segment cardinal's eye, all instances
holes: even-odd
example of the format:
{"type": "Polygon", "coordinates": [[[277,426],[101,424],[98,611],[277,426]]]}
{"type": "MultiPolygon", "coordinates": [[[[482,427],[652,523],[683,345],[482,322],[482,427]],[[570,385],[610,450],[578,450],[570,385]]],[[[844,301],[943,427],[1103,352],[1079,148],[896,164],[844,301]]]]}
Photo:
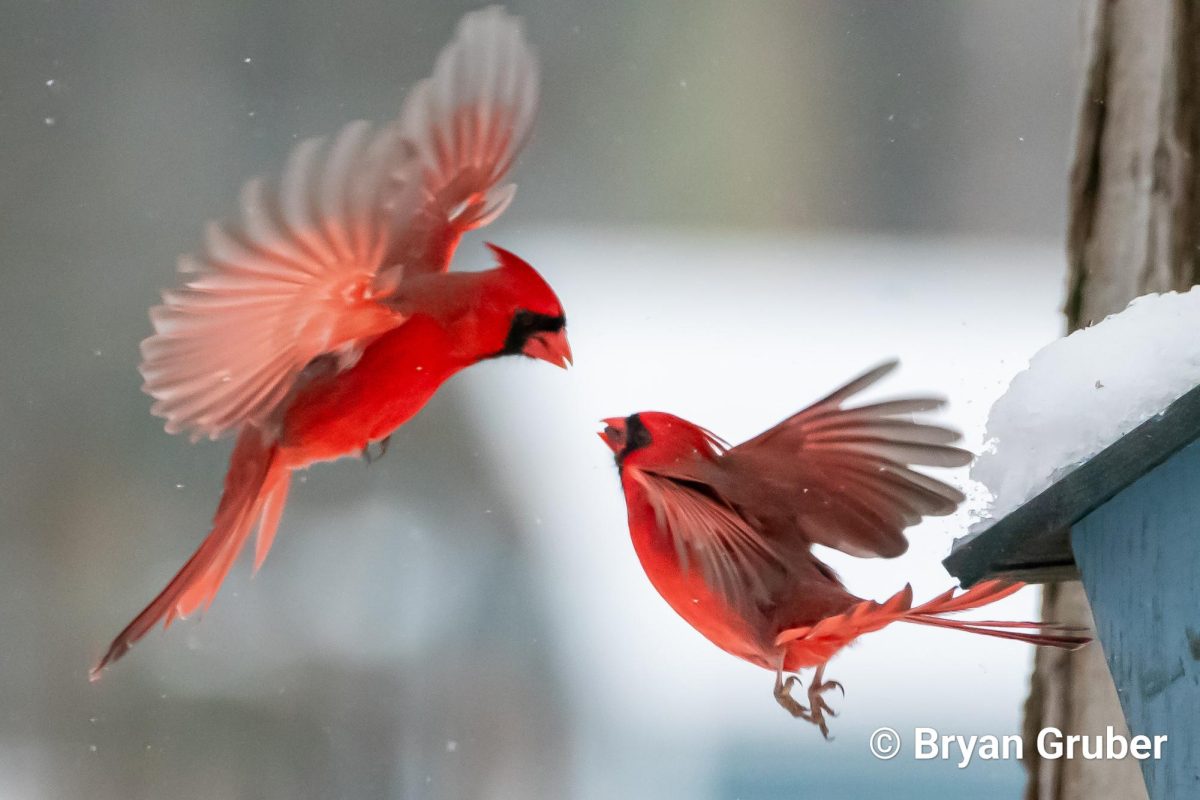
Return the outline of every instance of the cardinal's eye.
{"type": "Polygon", "coordinates": [[[536,315],[531,312],[524,310],[520,310],[514,316],[512,324],[512,330],[524,332],[528,333],[534,329],[536,315]]]}
{"type": "Polygon", "coordinates": [[[626,442],[624,452],[627,454],[649,445],[652,440],[649,430],[645,426],[638,415],[634,414],[627,418],[626,423],[626,442]]]}
{"type": "Polygon", "coordinates": [[[519,353],[529,339],[541,333],[554,333],[560,331],[565,325],[565,319],[561,316],[552,316],[523,309],[519,309],[514,313],[501,355],[511,355],[519,353]]]}

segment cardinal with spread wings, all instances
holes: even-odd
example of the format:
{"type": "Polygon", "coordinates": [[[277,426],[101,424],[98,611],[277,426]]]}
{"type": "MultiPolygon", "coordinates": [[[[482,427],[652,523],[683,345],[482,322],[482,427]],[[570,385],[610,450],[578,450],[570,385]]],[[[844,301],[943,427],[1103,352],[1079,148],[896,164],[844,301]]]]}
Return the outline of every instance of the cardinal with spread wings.
{"type": "Polygon", "coordinates": [[[180,259],[183,287],[164,293],[164,303],[150,311],[155,333],[142,343],[144,387],[169,432],[186,432],[193,440],[238,434],[210,535],[165,588],[116,638],[92,671],[93,679],[160,621],[168,623],[211,603],[234,560],[256,527],[255,569],[265,559],[284,508],[291,472],[318,461],[366,453],[373,442],[385,447],[389,434],[416,414],[445,381],[464,367],[502,355],[524,355],[565,367],[571,359],[562,307],[546,281],[525,261],[493,245],[497,266],[482,272],[447,272],[462,234],[492,222],[511,202],[516,186],[502,182],[530,134],[538,100],[538,70],[519,21],[495,6],[466,15],[436,63],[433,75],[413,88],[397,120],[381,126],[354,121],[332,137],[307,140],[294,149],[277,186],[254,179],[242,189],[238,222],[208,225],[200,254],[180,259]]]}

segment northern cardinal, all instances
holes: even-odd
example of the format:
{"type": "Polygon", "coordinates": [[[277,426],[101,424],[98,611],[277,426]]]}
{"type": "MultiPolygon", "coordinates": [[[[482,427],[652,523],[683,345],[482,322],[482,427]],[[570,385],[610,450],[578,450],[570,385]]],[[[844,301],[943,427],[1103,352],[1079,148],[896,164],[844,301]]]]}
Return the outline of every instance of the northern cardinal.
{"type": "Polygon", "coordinates": [[[493,7],[466,15],[436,63],[432,77],[414,86],[397,120],[379,127],[361,121],[348,124],[330,140],[310,139],[294,148],[277,189],[253,180],[242,189],[240,225],[209,225],[202,254],[179,262],[186,283],[150,312],[155,333],[141,344],[144,385],[169,432],[188,432],[193,440],[238,432],[212,532],[166,587],[115,639],[91,672],[93,680],[161,620],[167,624],[211,603],[231,565],[257,525],[256,571],[269,550],[283,510],[291,472],[319,461],[367,453],[371,442],[385,448],[390,434],[418,412],[448,377],[484,359],[521,354],[565,368],[571,360],[562,307],[551,288],[527,262],[490,244],[499,265],[483,272],[448,273],[460,236],[497,218],[512,198],[516,186],[500,184],[529,135],[538,99],[538,69],[518,20],[493,7]]]}
{"type": "Polygon", "coordinates": [[[606,420],[600,436],[615,454],[628,509],[629,527],[635,551],[653,586],[680,616],[721,649],[776,673],[774,697],[790,714],[816,724],[828,739],[826,692],[842,685],[823,679],[826,662],[860,636],[899,621],[949,628],[1054,647],[1076,648],[1090,641],[1056,626],[1026,622],[951,620],[942,615],[979,608],[1016,592],[1023,584],[989,580],[957,595],[952,589],[916,607],[908,585],[881,604],[852,595],[831,568],[816,558],[811,546],[818,543],[858,557],[896,557],[908,549],[902,530],[926,517],[951,514],[964,497],[957,489],[912,469],[912,465],[951,467],[966,465],[973,455],[951,444],[960,437],[956,431],[912,419],[913,414],[939,408],[943,401],[932,398],[908,398],[851,407],[843,404],[893,370],[897,362],[888,362],[868,372],[758,436],[733,447],[709,431],[668,413],[646,412],[606,420]],[[815,666],[805,707],[790,694],[799,677],[782,675],[815,666]]]}

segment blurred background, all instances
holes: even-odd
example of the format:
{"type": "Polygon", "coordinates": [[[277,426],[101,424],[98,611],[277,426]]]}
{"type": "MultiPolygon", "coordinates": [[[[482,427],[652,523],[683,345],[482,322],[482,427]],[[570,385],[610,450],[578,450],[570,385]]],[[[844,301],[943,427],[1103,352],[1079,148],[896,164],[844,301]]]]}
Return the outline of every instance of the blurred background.
{"type": "MultiPolygon", "coordinates": [[[[3,2],[0,32],[0,365],[0,798],[739,798],[1020,796],[1024,773],[1017,762],[874,761],[866,746],[873,728],[927,726],[962,735],[1016,733],[1033,654],[1027,647],[933,630],[886,630],[837,657],[828,672],[847,686],[832,744],[782,712],[771,697],[772,675],[721,653],[674,616],[648,584],[631,550],[612,455],[593,435],[599,417],[668,408],[738,442],[886,357],[901,356],[905,367],[875,394],[937,389],[952,400],[947,416],[977,448],[988,406],[1033,351],[1060,332],[1066,170],[1079,81],[1079,4],[1036,2],[513,2],[543,63],[540,125],[515,174],[521,190],[507,215],[485,234],[539,266],[564,299],[578,366],[568,374],[507,358],[460,375],[395,437],[383,461],[319,465],[295,484],[276,547],[260,575],[239,563],[209,614],[153,634],[94,686],[86,670],[120,627],[154,595],[204,536],[218,496],[230,442],[195,444],[165,434],[139,390],[137,343],[150,332],[145,310],[174,282],[175,256],[198,245],[204,221],[229,215],[245,178],[276,173],[294,142],[358,118],[389,119],[472,4],[441,0],[313,2],[3,2]]],[[[886,564],[829,557],[857,592],[881,599],[911,580],[920,598],[950,585],[938,562],[984,502],[963,471],[949,475],[973,496],[962,514],[913,529],[910,553],[886,564]]],[[[992,613],[1029,617],[1036,597],[1029,589],[992,613]]],[[[489,265],[476,235],[458,251],[464,268],[489,265]]]]}

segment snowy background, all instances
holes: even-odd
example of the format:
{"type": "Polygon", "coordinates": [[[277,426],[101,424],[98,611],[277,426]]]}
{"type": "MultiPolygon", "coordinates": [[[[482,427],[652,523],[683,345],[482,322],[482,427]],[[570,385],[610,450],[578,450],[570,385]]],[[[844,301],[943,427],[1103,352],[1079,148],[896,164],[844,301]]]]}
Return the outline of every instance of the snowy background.
{"type": "MultiPolygon", "coordinates": [[[[388,118],[448,37],[465,4],[363,0],[341,4],[198,2],[168,10],[153,3],[1,2],[0,34],[0,201],[5,226],[0,238],[0,424],[0,800],[55,798],[712,798],[1020,796],[1020,765],[872,760],[866,738],[875,727],[927,725],[961,735],[1016,732],[1032,655],[1027,647],[932,630],[886,630],[836,658],[829,672],[848,686],[831,744],[774,705],[770,675],[716,650],[673,615],[645,581],[630,547],[612,457],[594,435],[599,418],[655,407],[678,412],[735,441],[758,432],[868,366],[897,355],[903,366],[875,395],[934,390],[951,398],[946,419],[979,445],[988,407],[1031,354],[1060,333],[1066,169],[1077,82],[1078,4],[875,2],[650,3],[518,2],[545,68],[539,129],[515,176],[521,188],[509,213],[487,236],[529,259],[554,283],[567,308],[577,367],[568,373],[509,358],[462,374],[396,437],[382,462],[320,465],[295,485],[274,552],[256,579],[240,563],[208,616],[150,636],[94,687],[85,672],[112,636],[175,571],[208,528],[230,444],[192,444],[164,433],[138,388],[137,344],[150,330],[144,311],[172,281],[175,255],[196,245],[205,220],[228,213],[243,179],[278,169],[295,139],[331,131],[353,117],[388,118]]],[[[939,560],[972,519],[968,510],[913,530],[910,553],[889,563],[830,557],[858,593],[882,598],[910,580],[922,597],[949,585],[939,560]]],[[[1028,617],[1037,597],[1028,590],[994,613],[1028,617]]],[[[462,266],[485,267],[480,236],[459,251],[462,266]]]]}

